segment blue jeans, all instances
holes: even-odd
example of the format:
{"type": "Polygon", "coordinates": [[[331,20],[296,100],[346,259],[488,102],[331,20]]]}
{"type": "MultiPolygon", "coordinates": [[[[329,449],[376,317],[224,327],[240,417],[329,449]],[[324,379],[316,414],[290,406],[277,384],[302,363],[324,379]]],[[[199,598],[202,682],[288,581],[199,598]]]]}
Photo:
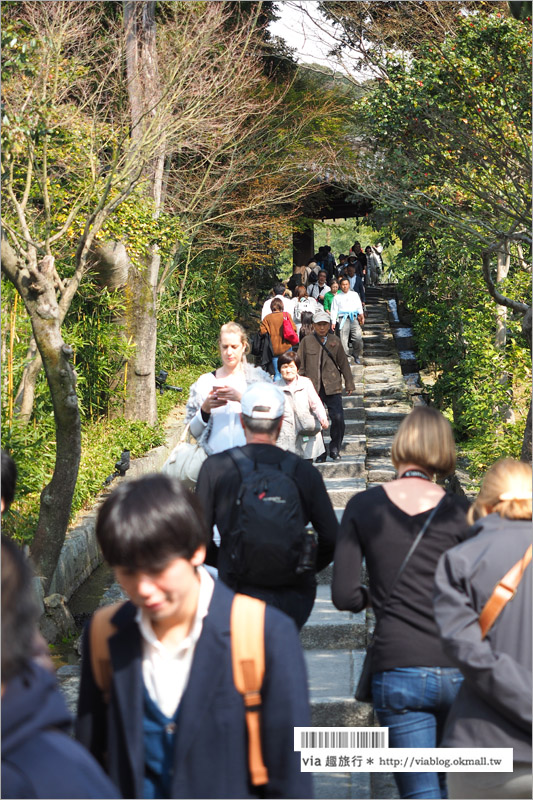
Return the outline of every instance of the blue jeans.
{"type": "MultiPolygon", "coordinates": [[[[411,747],[424,748],[437,747],[441,739],[447,714],[463,680],[460,670],[452,668],[430,667],[396,668],[398,669],[375,673],[372,682],[372,691],[374,708],[381,726],[389,728],[389,747],[407,748],[411,747]]],[[[445,774],[432,772],[406,772],[394,774],[401,798],[422,798],[428,800],[447,798],[445,774]]]]}
{"type": "MultiPolygon", "coordinates": [[[[272,362],[274,369],[274,374],[272,378],[273,381],[277,381],[275,380],[281,379],[281,374],[278,368],[278,362],[279,356],[277,357],[273,357],[272,362]]],[[[290,347],[286,352],[288,352],[292,350],[294,348],[290,347]]]]}

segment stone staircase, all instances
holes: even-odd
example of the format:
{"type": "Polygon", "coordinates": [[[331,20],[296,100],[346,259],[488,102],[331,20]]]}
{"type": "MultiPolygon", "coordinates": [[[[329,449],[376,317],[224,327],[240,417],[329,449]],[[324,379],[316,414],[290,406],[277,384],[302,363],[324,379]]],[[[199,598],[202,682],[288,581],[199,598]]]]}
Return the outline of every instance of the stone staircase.
{"type": "MultiPolygon", "coordinates": [[[[412,394],[403,375],[402,362],[397,345],[404,342],[392,334],[397,326],[386,299],[387,287],[377,287],[367,290],[366,320],[363,330],[364,351],[361,365],[351,364],[356,386],[355,392],[343,399],[346,427],[341,460],[316,465],[321,471],[329,494],[339,519],[348,500],[357,493],[395,478],[395,472],[390,459],[392,440],[401,421],[413,406],[412,394]]],[[[312,711],[312,724],[316,726],[372,726],[377,724],[371,704],[356,702],[354,695],[373,623],[373,613],[362,612],[355,614],[337,611],[330,600],[331,566],[320,574],[316,602],[312,613],[301,634],[308,669],[312,711]]],[[[392,773],[314,773],[315,797],[322,798],[397,798],[398,794],[392,773]]],[[[412,346],[406,338],[405,345],[412,346]]]]}
{"type": "MultiPolygon", "coordinates": [[[[389,458],[393,437],[401,420],[412,408],[412,392],[402,373],[407,371],[400,358],[399,346],[412,347],[412,340],[392,335],[399,326],[388,306],[386,296],[394,287],[381,286],[367,290],[366,321],[363,331],[364,351],[361,365],[351,364],[356,387],[354,394],[343,399],[346,427],[340,461],[318,464],[339,520],[349,499],[357,493],[393,478],[396,474],[389,458]]],[[[312,614],[300,634],[306,657],[312,707],[312,725],[330,727],[352,726],[367,727],[377,724],[371,704],[355,702],[354,695],[373,622],[372,612],[349,613],[336,610],[331,602],[330,587],[332,570],[331,565],[320,573],[316,602],[312,614]]],[[[391,773],[314,773],[315,798],[398,798],[398,793],[391,773]]],[[[71,711],[75,712],[79,682],[79,666],[63,666],[58,672],[59,681],[71,711]]],[[[115,583],[104,597],[103,602],[115,602],[123,596],[115,583]]]]}

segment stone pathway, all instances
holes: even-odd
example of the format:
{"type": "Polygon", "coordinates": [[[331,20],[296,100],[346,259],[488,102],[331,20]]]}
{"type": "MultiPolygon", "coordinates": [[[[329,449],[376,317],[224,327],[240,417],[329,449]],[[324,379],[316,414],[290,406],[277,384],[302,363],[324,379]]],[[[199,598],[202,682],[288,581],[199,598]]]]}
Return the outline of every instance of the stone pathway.
{"type": "MultiPolygon", "coordinates": [[[[412,339],[393,335],[399,327],[387,302],[388,287],[377,287],[367,291],[366,322],[363,330],[364,351],[361,365],[351,364],[356,386],[354,395],[344,397],[346,434],[342,450],[342,460],[318,465],[339,519],[348,500],[355,494],[394,478],[395,472],[390,459],[392,440],[401,421],[412,408],[414,398],[403,373],[413,370],[413,360],[401,358],[397,345],[403,350],[412,348],[412,339]]],[[[373,614],[340,612],[335,609],[330,598],[331,566],[321,573],[315,607],[301,634],[309,675],[313,726],[372,726],[377,724],[371,704],[356,702],[354,695],[373,622],[373,614]]],[[[315,797],[322,798],[398,798],[398,793],[391,773],[315,773],[315,797]]]]}
{"type": "MultiPolygon", "coordinates": [[[[387,301],[387,295],[393,296],[393,287],[382,286],[367,290],[366,319],[364,330],[364,351],[361,365],[351,364],[356,386],[353,395],[344,397],[346,432],[342,449],[342,460],[316,465],[320,469],[339,520],[347,502],[354,494],[393,478],[396,473],[389,458],[393,437],[401,420],[411,410],[413,403],[412,377],[402,375],[413,371],[413,359],[400,358],[401,351],[412,347],[412,340],[404,334],[395,335],[397,331],[403,331],[387,301]]],[[[330,602],[331,566],[320,573],[316,604],[310,618],[300,634],[308,669],[312,710],[312,724],[316,726],[372,726],[377,724],[371,705],[355,701],[354,694],[364,657],[373,615],[362,612],[358,614],[337,611],[330,602]]],[[[315,773],[315,798],[398,798],[397,790],[391,773],[315,773]]],[[[79,680],[79,666],[66,666],[57,672],[70,709],[75,713],[79,680]]],[[[102,602],[116,602],[121,591],[115,583],[102,602]]]]}

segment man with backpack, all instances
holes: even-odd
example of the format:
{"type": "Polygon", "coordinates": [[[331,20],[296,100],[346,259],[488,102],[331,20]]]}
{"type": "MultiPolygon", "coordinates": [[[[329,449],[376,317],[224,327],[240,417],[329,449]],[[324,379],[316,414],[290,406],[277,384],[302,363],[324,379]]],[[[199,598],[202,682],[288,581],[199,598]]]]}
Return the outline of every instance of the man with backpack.
{"type": "Polygon", "coordinates": [[[217,526],[221,539],[220,548],[211,547],[207,562],[218,567],[220,579],[236,591],[258,598],[280,609],[293,618],[300,629],[311,613],[316,593],[316,573],[329,564],[332,558],[338,526],[337,520],[320,473],[313,466],[296,455],[276,447],[284,412],[285,400],[283,392],[274,385],[262,384],[260,389],[250,386],[241,397],[241,418],[247,445],[212,455],[202,465],[196,489],[208,526],[217,526]],[[310,521],[318,539],[307,527],[310,521]]]}
{"type": "Polygon", "coordinates": [[[312,796],[311,777],[300,770],[299,755],[293,748],[294,726],[310,725],[305,664],[295,625],[287,617],[256,599],[235,595],[220,581],[214,581],[202,565],[210,536],[196,498],[179,482],[161,473],[122,483],[101,505],[95,531],[104,556],[131,600],[97,610],[84,633],[77,736],[105,768],[125,798],[238,798],[267,797],[307,798],[312,796]]]}

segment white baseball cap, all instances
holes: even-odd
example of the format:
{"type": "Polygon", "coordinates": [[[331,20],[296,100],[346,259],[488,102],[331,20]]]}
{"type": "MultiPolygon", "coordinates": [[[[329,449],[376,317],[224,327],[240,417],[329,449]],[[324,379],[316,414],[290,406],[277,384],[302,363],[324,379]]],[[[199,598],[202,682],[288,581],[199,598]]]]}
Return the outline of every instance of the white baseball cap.
{"type": "Polygon", "coordinates": [[[314,313],[313,318],[313,323],[328,322],[331,324],[331,317],[329,313],[322,309],[320,309],[314,313]]]}
{"type": "Polygon", "coordinates": [[[253,384],[245,390],[241,398],[241,408],[243,414],[253,419],[261,419],[272,420],[277,419],[284,415],[285,401],[284,393],[272,383],[260,381],[253,384]]]}

